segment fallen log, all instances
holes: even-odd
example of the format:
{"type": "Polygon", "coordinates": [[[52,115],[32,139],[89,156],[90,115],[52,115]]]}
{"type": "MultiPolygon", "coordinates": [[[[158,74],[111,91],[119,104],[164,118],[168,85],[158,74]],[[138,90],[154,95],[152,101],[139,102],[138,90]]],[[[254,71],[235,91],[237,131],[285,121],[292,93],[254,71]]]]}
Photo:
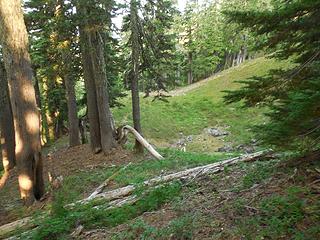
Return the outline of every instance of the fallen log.
{"type": "Polygon", "coordinates": [[[153,156],[159,160],[163,159],[163,157],[153,148],[151,144],[150,144],[132,127],[128,125],[126,125],[117,130],[118,132],[118,143],[123,144],[127,138],[128,133],[130,132],[134,135],[135,139],[141,143],[150,153],[153,156]]]}
{"type": "Polygon", "coordinates": [[[1,239],[9,234],[13,232],[19,228],[29,229],[34,227],[36,226],[33,222],[31,217],[28,217],[21,219],[14,222],[9,223],[1,226],[0,229],[0,239],[1,239]]]}
{"type": "MultiPolygon", "coordinates": [[[[167,175],[163,176],[159,176],[143,182],[141,186],[152,186],[174,180],[178,179],[189,178],[194,178],[201,175],[208,173],[215,173],[220,171],[226,166],[232,165],[236,163],[241,162],[250,161],[258,157],[260,157],[270,152],[271,151],[262,151],[251,154],[244,155],[237,157],[218,162],[203,166],[201,166],[174,173],[167,175]]],[[[127,186],[106,192],[104,192],[97,194],[92,198],[90,200],[86,199],[81,200],[73,204],[68,205],[72,206],[76,204],[83,204],[88,202],[94,199],[103,199],[109,201],[121,198],[129,195],[136,189],[136,185],[127,185],[127,186]]]]}
{"type": "MultiPolygon", "coordinates": [[[[264,155],[265,155],[271,151],[261,151],[252,154],[244,155],[237,157],[214,163],[189,169],[182,171],[170,174],[163,176],[159,176],[143,182],[141,186],[146,186],[148,187],[157,185],[178,179],[188,179],[193,178],[209,173],[216,173],[221,171],[225,166],[229,166],[241,162],[251,161],[264,155]]],[[[123,206],[125,204],[132,204],[138,200],[136,197],[131,195],[137,187],[134,185],[129,185],[124,187],[109,191],[96,194],[91,198],[87,198],[65,206],[69,208],[74,206],[77,204],[84,204],[89,202],[94,199],[98,200],[102,199],[110,202],[108,204],[108,208],[114,208],[123,206]]],[[[22,219],[2,226],[0,226],[0,238],[6,236],[14,231],[18,228],[24,228],[26,229],[35,228],[36,226],[30,217],[22,219]]],[[[101,184],[95,191],[95,193],[97,189],[103,189],[104,187],[100,188],[105,184],[101,184]]],[[[108,182],[108,179],[104,182],[104,183],[108,182]]]]}
{"type": "Polygon", "coordinates": [[[85,199],[89,201],[92,199],[97,195],[102,192],[107,185],[117,176],[129,166],[131,165],[131,161],[130,163],[120,169],[114,173],[100,185],[95,190],[88,198],[85,199]]]}

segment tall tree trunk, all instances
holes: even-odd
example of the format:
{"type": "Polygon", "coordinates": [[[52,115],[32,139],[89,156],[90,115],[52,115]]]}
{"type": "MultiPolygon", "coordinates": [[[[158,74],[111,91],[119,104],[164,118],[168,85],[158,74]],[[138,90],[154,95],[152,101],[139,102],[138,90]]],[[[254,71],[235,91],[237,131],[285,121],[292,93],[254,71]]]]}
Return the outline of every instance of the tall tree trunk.
{"type": "MultiPolygon", "coordinates": [[[[72,147],[80,145],[80,141],[79,134],[80,133],[79,126],[79,120],[77,114],[77,107],[75,89],[75,85],[74,81],[71,76],[72,70],[73,70],[73,66],[70,60],[72,56],[72,49],[70,36],[62,26],[57,26],[56,29],[56,41],[64,44],[61,48],[62,67],[61,76],[64,80],[66,91],[66,95],[68,114],[68,126],[69,142],[69,146],[72,147]]],[[[59,24],[66,23],[64,18],[66,9],[65,8],[65,0],[58,0],[55,10],[55,18],[59,24]]]]}
{"type": "Polygon", "coordinates": [[[81,25],[80,28],[80,39],[81,45],[82,63],[83,67],[85,84],[87,99],[87,106],[89,125],[90,141],[91,147],[94,153],[100,152],[102,148],[101,144],[101,140],[99,121],[99,114],[96,100],[97,98],[96,94],[93,70],[91,61],[90,50],[88,33],[84,29],[81,25]]]}
{"type": "Polygon", "coordinates": [[[66,89],[66,95],[68,110],[68,124],[69,142],[69,146],[71,147],[75,146],[80,145],[80,139],[79,135],[80,131],[79,128],[79,120],[77,114],[77,105],[76,100],[75,89],[73,80],[69,77],[67,73],[65,73],[64,78],[65,85],[66,89]]]}
{"type": "Polygon", "coordinates": [[[189,67],[188,72],[188,83],[189,85],[193,83],[193,71],[192,66],[193,62],[192,61],[193,59],[192,52],[189,52],[188,55],[188,67],[189,65],[188,69],[189,67]]]}
{"type": "Polygon", "coordinates": [[[95,84],[96,94],[96,100],[98,108],[99,116],[99,120],[101,141],[102,151],[106,154],[113,148],[117,145],[116,144],[113,131],[112,122],[113,121],[110,108],[108,92],[107,85],[107,80],[105,64],[104,51],[104,42],[101,35],[100,35],[99,31],[95,31],[89,34],[90,38],[89,40],[91,45],[91,59],[93,68],[95,84]]]}
{"type": "MultiPolygon", "coordinates": [[[[132,106],[132,112],[134,128],[141,134],[142,134],[141,122],[140,111],[139,86],[139,58],[140,54],[138,25],[137,12],[137,3],[135,0],[131,0],[130,7],[130,14],[131,32],[132,44],[131,55],[132,67],[131,84],[132,106]]],[[[139,141],[135,140],[135,151],[138,153],[143,153],[143,147],[139,141]]]]}
{"type": "Polygon", "coordinates": [[[16,163],[15,158],[15,138],[14,125],[11,105],[9,97],[9,93],[8,84],[4,67],[0,62],[0,124],[1,150],[2,162],[5,172],[4,177],[0,181],[0,187],[4,184],[8,175],[10,170],[14,167],[16,163]]]}
{"type": "Polygon", "coordinates": [[[16,145],[16,158],[19,174],[18,178],[21,197],[25,204],[29,205],[33,203],[35,199],[40,199],[44,192],[44,185],[42,173],[42,165],[40,137],[40,127],[39,114],[36,103],[35,91],[32,82],[32,72],[29,53],[28,52],[28,38],[26,28],[23,17],[20,0],[0,0],[0,34],[3,47],[5,67],[7,72],[10,93],[10,97],[14,121],[16,145]]]}
{"type": "Polygon", "coordinates": [[[242,49],[241,49],[237,55],[236,66],[237,66],[241,63],[242,49]]]}
{"type": "Polygon", "coordinates": [[[243,61],[244,63],[247,57],[247,53],[248,55],[247,50],[247,46],[244,46],[243,51],[242,63],[243,61]]]}
{"type": "Polygon", "coordinates": [[[102,149],[106,155],[112,148],[116,146],[115,136],[111,121],[113,121],[109,104],[109,98],[108,93],[104,54],[104,42],[99,32],[100,26],[95,26],[96,22],[91,23],[90,18],[95,15],[90,12],[95,10],[93,5],[83,2],[79,2],[77,8],[79,15],[84,17],[79,27],[80,31],[80,39],[85,82],[87,91],[87,102],[90,131],[90,136],[92,149],[96,153],[102,149]]]}
{"type": "Polygon", "coordinates": [[[47,142],[46,127],[47,126],[46,122],[46,118],[44,114],[42,114],[41,109],[42,109],[41,94],[40,90],[39,81],[36,74],[36,69],[34,72],[34,85],[36,97],[36,102],[39,110],[40,116],[40,130],[41,144],[43,145],[47,142]]]}
{"type": "Polygon", "coordinates": [[[226,52],[225,55],[225,61],[223,69],[226,70],[229,66],[229,60],[230,56],[229,52],[226,52]]]}
{"type": "Polygon", "coordinates": [[[236,66],[237,53],[233,53],[232,56],[232,67],[236,66]]]}

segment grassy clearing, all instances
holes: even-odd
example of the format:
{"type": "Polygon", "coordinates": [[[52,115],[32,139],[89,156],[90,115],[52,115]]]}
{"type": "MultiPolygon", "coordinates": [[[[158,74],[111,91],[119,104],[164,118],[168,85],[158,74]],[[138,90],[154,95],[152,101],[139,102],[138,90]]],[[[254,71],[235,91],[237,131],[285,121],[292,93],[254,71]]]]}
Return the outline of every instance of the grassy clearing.
{"type": "MultiPolygon", "coordinates": [[[[183,135],[189,135],[200,134],[205,127],[220,126],[230,126],[229,130],[233,134],[226,140],[238,143],[245,143],[249,141],[253,135],[250,129],[253,125],[261,123],[266,120],[263,115],[264,109],[255,108],[247,109],[241,108],[241,104],[224,105],[222,97],[225,94],[221,91],[239,88],[239,84],[234,81],[242,80],[254,76],[260,76],[266,74],[269,69],[286,67],[289,63],[262,58],[248,62],[241,66],[223,72],[198,88],[192,90],[185,95],[169,98],[169,103],[157,101],[153,102],[151,98],[141,99],[141,115],[143,131],[146,137],[159,142],[172,142],[174,138],[179,138],[179,133],[183,133],[183,135]]],[[[118,123],[125,124],[132,124],[131,109],[129,102],[129,98],[122,100],[125,106],[120,109],[114,109],[114,115],[118,123]]],[[[194,150],[202,151],[196,148],[194,150]]]]}

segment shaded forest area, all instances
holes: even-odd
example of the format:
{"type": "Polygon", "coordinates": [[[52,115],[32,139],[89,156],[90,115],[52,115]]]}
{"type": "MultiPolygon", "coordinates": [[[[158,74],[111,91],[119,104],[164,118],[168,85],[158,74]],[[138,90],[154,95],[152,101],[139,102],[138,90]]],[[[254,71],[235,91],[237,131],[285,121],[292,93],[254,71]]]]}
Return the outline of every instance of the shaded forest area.
{"type": "Polygon", "coordinates": [[[0,187],[2,204],[0,238],[14,235],[17,239],[212,239],[316,239],[320,237],[319,160],[319,67],[320,57],[319,40],[320,0],[198,0],[176,1],[165,0],[125,1],[101,0],[0,0],[0,124],[2,165],[0,187]],[[154,213],[156,218],[145,216],[154,213]]]}

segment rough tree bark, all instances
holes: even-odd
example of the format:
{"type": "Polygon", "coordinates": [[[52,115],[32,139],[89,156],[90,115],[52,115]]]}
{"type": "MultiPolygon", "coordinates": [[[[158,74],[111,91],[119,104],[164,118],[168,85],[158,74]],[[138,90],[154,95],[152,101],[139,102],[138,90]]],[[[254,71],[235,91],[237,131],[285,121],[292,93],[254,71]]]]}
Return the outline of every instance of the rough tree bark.
{"type": "Polygon", "coordinates": [[[188,63],[189,67],[188,72],[188,85],[191,85],[193,82],[193,71],[192,66],[193,56],[192,52],[189,52],[188,55],[188,63]]]}
{"type": "Polygon", "coordinates": [[[1,41],[3,48],[5,66],[9,85],[10,97],[14,121],[16,145],[16,158],[19,175],[18,178],[21,198],[26,205],[32,204],[35,199],[40,199],[44,192],[44,185],[42,173],[42,166],[40,136],[40,128],[39,113],[36,104],[35,90],[32,83],[32,72],[29,53],[28,52],[28,38],[26,28],[23,17],[20,0],[0,0],[0,31],[1,41]]]}
{"type": "Polygon", "coordinates": [[[83,2],[79,2],[77,8],[79,15],[84,16],[79,27],[80,31],[80,39],[85,82],[87,91],[87,102],[90,131],[91,146],[94,152],[96,153],[102,150],[106,154],[114,147],[116,146],[115,135],[112,125],[112,117],[109,105],[109,98],[107,88],[107,80],[105,67],[104,50],[104,42],[99,29],[102,29],[99,22],[89,18],[95,15],[90,12],[95,10],[93,5],[83,2]]]}
{"type": "Polygon", "coordinates": [[[69,76],[66,72],[64,75],[64,79],[66,90],[66,95],[68,110],[68,126],[69,142],[69,146],[71,147],[76,146],[81,144],[80,141],[79,132],[80,134],[79,125],[79,120],[77,114],[77,109],[76,98],[75,93],[74,82],[69,76]]]}
{"type": "Polygon", "coordinates": [[[99,116],[99,123],[100,129],[101,143],[102,149],[105,154],[109,152],[113,148],[117,145],[114,136],[115,136],[112,124],[113,119],[112,118],[109,101],[109,97],[107,89],[107,79],[105,66],[104,49],[104,42],[98,30],[90,33],[89,37],[91,49],[91,59],[93,67],[94,73],[95,86],[99,116]]]}
{"type": "MultiPolygon", "coordinates": [[[[84,26],[80,25],[79,30],[80,28],[80,41],[81,45],[82,63],[83,67],[85,84],[87,100],[87,107],[89,124],[90,142],[91,147],[94,153],[97,153],[101,151],[101,144],[100,140],[101,138],[99,124],[99,118],[98,107],[97,107],[95,86],[93,70],[91,62],[90,52],[89,43],[88,45],[89,40],[88,33],[85,31],[84,26]]],[[[79,13],[81,9],[79,6],[79,13]]]]}
{"type": "Polygon", "coordinates": [[[1,148],[2,162],[4,169],[5,173],[0,180],[0,188],[3,187],[6,181],[9,176],[9,171],[14,167],[16,163],[15,158],[15,136],[13,118],[11,105],[9,97],[9,93],[8,84],[4,67],[0,61],[0,126],[1,148]]]}
{"type": "MultiPolygon", "coordinates": [[[[142,134],[141,122],[140,111],[139,86],[139,60],[140,52],[139,41],[138,18],[137,7],[137,3],[135,0],[131,0],[130,6],[131,40],[132,41],[131,52],[131,62],[132,66],[131,83],[132,107],[132,112],[134,128],[141,134],[142,134]]],[[[135,151],[138,153],[143,153],[143,147],[139,141],[135,140],[135,151]]]]}

